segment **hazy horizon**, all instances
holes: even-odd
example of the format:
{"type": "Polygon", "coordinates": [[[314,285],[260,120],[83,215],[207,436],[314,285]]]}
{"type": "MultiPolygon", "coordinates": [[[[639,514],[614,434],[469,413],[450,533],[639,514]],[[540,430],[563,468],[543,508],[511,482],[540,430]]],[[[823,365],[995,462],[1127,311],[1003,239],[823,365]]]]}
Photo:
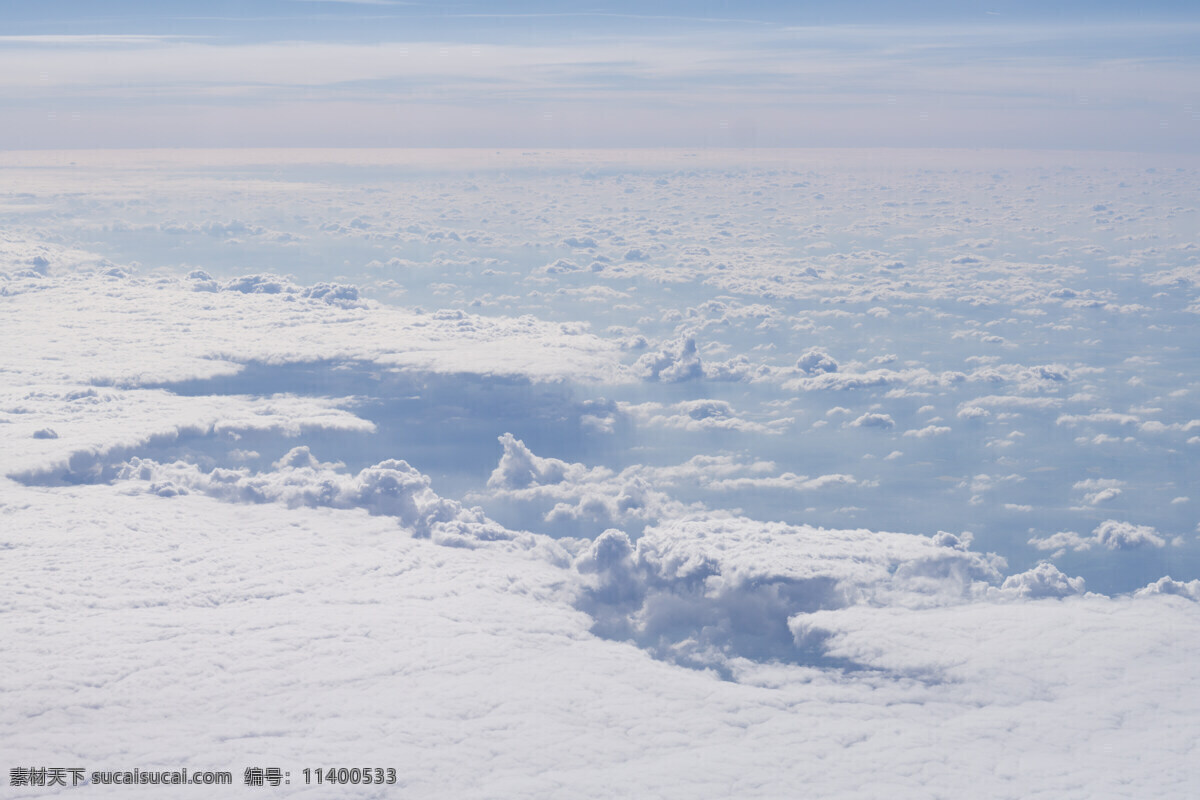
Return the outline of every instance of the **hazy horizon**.
{"type": "Polygon", "coordinates": [[[353,146],[871,146],[1069,148],[1196,153],[1200,120],[1195,37],[1200,31],[1200,11],[1187,3],[1059,3],[1050,8],[1027,2],[985,5],[852,3],[816,10],[788,3],[615,3],[587,10],[540,3],[427,5],[413,3],[262,0],[238,5],[234,14],[126,0],[99,8],[76,2],[6,5],[6,32],[0,39],[0,147],[353,146]]]}

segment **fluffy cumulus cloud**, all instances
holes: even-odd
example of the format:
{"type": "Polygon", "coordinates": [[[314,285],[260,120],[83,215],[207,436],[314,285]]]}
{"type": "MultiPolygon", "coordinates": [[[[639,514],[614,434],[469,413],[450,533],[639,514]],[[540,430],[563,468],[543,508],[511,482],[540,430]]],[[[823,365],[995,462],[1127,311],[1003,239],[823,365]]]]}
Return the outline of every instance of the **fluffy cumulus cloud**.
{"type": "Polygon", "coordinates": [[[542,520],[553,523],[575,520],[604,525],[635,525],[640,529],[644,524],[709,512],[703,502],[685,502],[677,498],[684,491],[697,489],[721,495],[749,490],[774,490],[818,495],[861,484],[852,474],[834,473],[811,476],[780,470],[773,461],[750,461],[732,456],[696,456],[681,464],[662,466],[635,465],[619,471],[538,456],[509,432],[498,438],[503,449],[498,465],[492,472],[485,491],[470,494],[472,501],[523,509],[522,519],[542,520]]]}
{"type": "Polygon", "coordinates": [[[669,383],[681,383],[705,379],[727,382],[777,381],[785,374],[785,370],[758,362],[743,354],[722,361],[702,359],[695,336],[687,335],[664,343],[658,351],[644,354],[632,366],[632,374],[646,381],[669,383]]]}
{"type": "Polygon", "coordinates": [[[1085,581],[1078,577],[1070,578],[1049,562],[1041,562],[1034,567],[1022,573],[1012,575],[1006,578],[1001,586],[1001,592],[1027,598],[1064,597],[1084,592],[1085,581]]]}
{"type": "Polygon", "coordinates": [[[1121,495],[1124,481],[1113,479],[1089,479],[1075,483],[1073,488],[1084,491],[1084,502],[1090,505],[1098,505],[1116,498],[1121,495]]]}
{"type": "Polygon", "coordinates": [[[387,460],[350,475],[337,469],[341,465],[319,462],[304,445],[292,449],[267,473],[253,473],[247,469],[216,468],[205,472],[193,463],[179,462],[166,464],[135,457],[120,469],[115,480],[134,483],[141,490],[167,498],[195,491],[230,502],[279,502],[291,507],[301,506],[358,509],[391,517],[415,535],[444,543],[469,544],[476,540],[513,539],[513,533],[488,520],[479,509],[465,509],[457,502],[442,498],[432,490],[429,479],[402,460],[387,460]]]}
{"type": "Polygon", "coordinates": [[[924,438],[939,436],[950,433],[951,429],[947,426],[928,425],[918,429],[911,429],[904,432],[903,436],[907,437],[924,438]]]}
{"type": "Polygon", "coordinates": [[[809,647],[788,623],[794,615],[857,604],[876,602],[916,607],[965,598],[999,576],[997,560],[959,547],[957,541],[940,543],[921,537],[863,531],[833,531],[759,523],[744,519],[684,519],[649,528],[634,545],[622,531],[606,530],[575,562],[581,573],[591,576],[582,604],[597,619],[596,631],[607,637],[633,640],[660,657],[698,665],[729,668],[729,660],[737,657],[820,663],[820,650],[809,647]]]}
{"type": "Polygon", "coordinates": [[[525,444],[508,432],[499,438],[504,452],[489,479],[486,493],[474,495],[477,499],[499,500],[534,507],[551,506],[542,514],[545,521],[586,520],[609,524],[643,521],[674,511],[682,506],[661,491],[653,490],[639,474],[628,471],[617,474],[603,467],[589,468],[582,464],[536,456],[525,444]]]}
{"type": "Polygon", "coordinates": [[[1119,550],[1125,550],[1138,548],[1146,546],[1163,547],[1165,543],[1163,539],[1153,527],[1110,519],[1103,522],[1095,529],[1093,535],[1097,543],[1110,549],[1119,550]]]}
{"type": "Polygon", "coordinates": [[[656,402],[636,403],[620,403],[618,408],[643,425],[696,432],[707,431],[725,431],[762,434],[782,434],[795,419],[788,417],[780,417],[759,422],[742,414],[728,401],[712,399],[696,399],[668,405],[656,402]]]}
{"type": "Polygon", "coordinates": [[[1102,522],[1094,530],[1091,536],[1085,537],[1073,531],[1059,532],[1044,538],[1033,537],[1028,542],[1039,550],[1054,550],[1062,552],[1068,549],[1076,551],[1085,551],[1097,545],[1112,550],[1131,550],[1146,547],[1162,548],[1167,543],[1153,526],[1139,525],[1125,521],[1109,519],[1102,522]]]}
{"type": "Polygon", "coordinates": [[[510,433],[505,433],[499,440],[504,449],[498,465],[488,480],[488,487],[495,489],[523,489],[533,486],[559,483],[567,479],[569,472],[572,479],[577,481],[586,477],[588,473],[581,465],[567,463],[558,459],[536,457],[523,442],[517,439],[510,433]]]}
{"type": "Polygon", "coordinates": [[[801,372],[808,375],[818,375],[823,373],[838,372],[839,363],[824,350],[816,347],[810,347],[803,352],[796,363],[796,368],[801,372]]]}
{"type": "Polygon", "coordinates": [[[687,337],[667,344],[657,352],[644,355],[636,363],[634,372],[647,379],[668,382],[681,382],[703,377],[704,369],[697,351],[697,345],[694,337],[687,337]]]}
{"type": "Polygon", "coordinates": [[[844,427],[860,427],[884,429],[890,429],[895,427],[895,422],[891,416],[887,414],[873,413],[866,413],[849,422],[845,423],[844,427]]]}
{"type": "Polygon", "coordinates": [[[1134,593],[1140,597],[1163,594],[1180,596],[1200,602],[1200,579],[1194,579],[1190,581],[1177,581],[1165,576],[1134,593]]]}

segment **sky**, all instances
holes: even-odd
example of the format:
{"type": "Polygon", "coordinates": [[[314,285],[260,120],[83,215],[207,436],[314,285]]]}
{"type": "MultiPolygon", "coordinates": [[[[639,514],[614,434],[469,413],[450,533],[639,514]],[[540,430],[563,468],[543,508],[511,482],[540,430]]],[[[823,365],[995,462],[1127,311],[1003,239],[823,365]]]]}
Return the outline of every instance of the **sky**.
{"type": "MultiPolygon", "coordinates": [[[[95,797],[129,797],[128,787],[91,780],[92,771],[229,770],[232,793],[287,797],[576,798],[841,797],[1194,798],[1200,775],[1200,214],[1195,11],[1180,4],[1036,3],[794,3],[438,4],[278,0],[266,3],[0,3],[0,778],[3,797],[74,796],[75,786],[33,786],[37,770],[80,768],[95,797]],[[336,767],[395,770],[395,785],[341,785],[336,767]],[[289,782],[270,788],[245,785],[251,769],[279,769],[289,782]]],[[[147,786],[146,796],[196,798],[202,789],[147,786]]]]}
{"type": "Polygon", "coordinates": [[[224,146],[716,147],[885,146],[1086,149],[1167,152],[1195,152],[1200,126],[1196,40],[1200,14],[1187,3],[874,3],[818,4],[776,3],[445,4],[276,0],[244,3],[4,3],[0,39],[0,146],[11,149],[224,146]]]}

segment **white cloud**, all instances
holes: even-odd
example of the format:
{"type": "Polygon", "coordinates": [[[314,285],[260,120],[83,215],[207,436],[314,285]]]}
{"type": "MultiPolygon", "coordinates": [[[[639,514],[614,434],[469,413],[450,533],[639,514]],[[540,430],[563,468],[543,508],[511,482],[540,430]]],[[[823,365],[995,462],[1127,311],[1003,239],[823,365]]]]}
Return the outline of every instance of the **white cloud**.
{"type": "Polygon", "coordinates": [[[850,474],[830,474],[812,477],[786,472],[775,476],[729,478],[708,482],[705,487],[714,490],[729,490],[738,491],[748,489],[783,489],[797,491],[817,491],[835,486],[854,485],[859,482],[850,474]]]}
{"type": "Polygon", "coordinates": [[[892,417],[887,414],[871,413],[865,413],[852,421],[843,424],[843,427],[862,427],[886,429],[890,429],[895,427],[895,423],[892,417]]]}
{"type": "Polygon", "coordinates": [[[743,521],[689,523],[654,531],[635,546],[614,531],[577,555],[578,579],[547,550],[531,551],[499,541],[471,551],[403,536],[391,518],[335,509],[230,504],[199,496],[120,495],[93,485],[62,490],[55,498],[33,494],[9,516],[7,563],[24,577],[13,607],[40,646],[15,649],[1,725],[17,764],[60,747],[68,708],[73,753],[86,764],[118,763],[126,741],[141,742],[150,762],[202,766],[189,758],[202,749],[205,769],[251,761],[290,763],[318,739],[331,759],[389,763],[397,744],[373,734],[400,719],[422,755],[405,769],[409,791],[466,793],[503,770],[525,795],[546,796],[594,785],[632,794],[648,786],[667,797],[695,796],[717,779],[734,785],[755,771],[743,793],[785,794],[800,781],[825,795],[852,792],[883,779],[919,794],[931,773],[909,777],[903,766],[936,751],[950,754],[938,784],[966,793],[1056,781],[1096,795],[1140,768],[1139,787],[1162,787],[1181,757],[1169,748],[1139,748],[1167,723],[1188,740],[1196,719],[1186,649],[1197,637],[1195,606],[1183,597],[962,602],[974,576],[993,575],[981,557],[919,537],[756,525],[743,521]],[[860,667],[846,669],[752,660],[787,647],[804,659],[860,667]],[[996,742],[1035,767],[997,778],[996,742]],[[727,663],[731,682],[671,662],[727,663]],[[822,756],[836,770],[808,774],[799,755],[822,756]],[[53,571],[35,567],[68,545],[76,554],[53,571]],[[1102,763],[1078,758],[1104,742],[1117,745],[1102,763]],[[626,634],[669,660],[656,662],[620,640],[626,634]],[[123,689],[132,670],[144,675],[134,702],[123,689]],[[766,740],[745,737],[748,724],[771,727],[766,740]],[[617,724],[627,735],[597,738],[593,731],[617,724]],[[57,678],[55,693],[38,689],[48,668],[57,678]],[[617,642],[595,637],[588,628],[605,623],[617,642]],[[1069,747],[1061,738],[1062,719],[1074,719],[1069,747]],[[162,708],[183,706],[192,713],[163,717],[162,708]],[[693,731],[706,730],[700,754],[693,731]],[[856,749],[873,753],[867,768],[856,749]]]}
{"type": "Polygon", "coordinates": [[[687,517],[705,511],[700,503],[685,504],[674,498],[668,490],[695,487],[712,494],[764,489],[800,492],[817,492],[864,485],[851,474],[837,473],[811,476],[779,471],[773,461],[745,461],[732,456],[696,456],[679,465],[657,467],[637,464],[619,472],[538,456],[509,433],[499,438],[504,450],[499,464],[489,479],[487,491],[469,495],[473,501],[487,503],[499,502],[543,509],[542,519],[553,524],[571,520],[591,521],[608,525],[628,525],[687,517]]]}
{"type": "Polygon", "coordinates": [[[0,477],[0,577],[21,646],[10,648],[0,735],[15,763],[43,763],[70,741],[72,760],[117,764],[136,748],[144,764],[282,764],[296,770],[318,742],[324,759],[403,764],[410,794],[705,796],[716,786],[737,796],[921,796],[933,785],[953,796],[1111,795],[1114,785],[1168,798],[1191,786],[1187,744],[1198,737],[1195,542],[1176,466],[1195,413],[1187,339],[1191,283],[1150,288],[1140,278],[1192,254],[1168,247],[1105,260],[1190,218],[1160,199],[1189,192],[1191,176],[1103,156],[1105,170],[1029,167],[1030,156],[938,153],[938,163],[892,152],[887,179],[859,162],[760,150],[748,153],[257,152],[220,155],[237,169],[197,168],[215,154],[0,153],[11,191],[0,203],[11,226],[0,238],[0,341],[14,342],[0,372],[0,440],[6,477],[0,477]],[[831,424],[919,420],[936,430],[954,413],[966,421],[906,455],[831,424]],[[208,272],[105,263],[106,254],[141,249],[163,264],[183,251],[208,272]],[[1001,228],[1008,233],[975,262],[948,265],[1001,228]],[[371,298],[396,291],[433,312],[384,306],[371,298]],[[1170,539],[1172,577],[1148,582],[1170,539]],[[921,536],[952,519],[976,531],[921,536]],[[1054,182],[1062,204],[1036,202],[1043,183],[1054,182]],[[291,264],[303,279],[264,273],[267,264],[291,264]],[[1119,462],[1085,446],[1120,442],[1119,462]],[[1067,568],[1034,561],[1079,550],[1067,568]],[[860,531],[805,524],[860,519],[860,531]],[[584,269],[546,273],[560,256],[584,269]],[[790,429],[804,413],[824,427],[790,429]]]}
{"type": "Polygon", "coordinates": [[[943,435],[948,433],[952,430],[946,426],[929,425],[919,429],[911,429],[903,433],[903,436],[917,438],[928,438],[943,435]]]}
{"type": "Polygon", "coordinates": [[[583,602],[606,637],[635,640],[661,657],[688,663],[722,666],[732,657],[796,659],[794,640],[803,639],[794,615],[873,601],[916,608],[969,598],[997,575],[998,559],[970,552],[957,538],[939,542],[923,537],[863,531],[834,531],[733,519],[710,518],[675,521],[647,529],[635,546],[620,531],[605,532],[576,562],[582,573],[595,575],[583,602]]]}
{"type": "Polygon", "coordinates": [[[1098,505],[1120,496],[1125,482],[1120,480],[1112,479],[1088,479],[1074,483],[1073,488],[1085,490],[1084,501],[1090,505],[1098,505]]]}
{"type": "Polygon", "coordinates": [[[1099,524],[1094,531],[1094,536],[1097,543],[1114,550],[1124,550],[1133,549],[1145,546],[1162,547],[1166,544],[1153,527],[1144,525],[1137,525],[1127,522],[1109,519],[1099,524]]]}
{"type": "Polygon", "coordinates": [[[817,375],[828,373],[837,372],[839,368],[839,363],[823,349],[815,347],[810,347],[804,351],[796,362],[796,366],[799,371],[808,375],[817,375]]]}
{"type": "Polygon", "coordinates": [[[509,433],[505,433],[499,438],[504,450],[499,463],[488,479],[488,486],[497,489],[522,489],[526,487],[560,483],[568,479],[574,481],[594,479],[593,475],[598,474],[605,477],[611,473],[590,471],[577,464],[569,464],[561,460],[535,456],[524,444],[509,433]]]}
{"type": "Polygon", "coordinates": [[[66,276],[47,287],[32,281],[9,281],[7,305],[11,312],[0,318],[0,336],[10,341],[39,339],[45,343],[35,352],[22,353],[10,366],[32,377],[54,374],[54,362],[80,352],[94,353],[79,379],[121,384],[207,378],[238,371],[240,362],[257,361],[275,364],[330,359],[358,359],[417,370],[526,375],[534,379],[613,378],[619,375],[619,348],[601,338],[563,326],[523,317],[518,319],[486,318],[455,310],[425,314],[372,304],[365,308],[345,307],[346,289],[323,283],[303,290],[276,276],[247,276],[228,282],[218,303],[208,293],[188,291],[193,283],[204,284],[204,278],[187,281],[112,278],[88,273],[66,276]],[[88,320],[86,330],[73,324],[73,320],[88,320]],[[138,339],[127,335],[130,327],[139,331],[138,339]]]}
{"type": "Polygon", "coordinates": [[[440,497],[431,489],[430,480],[402,460],[387,460],[352,475],[339,471],[340,464],[319,463],[306,446],[294,447],[266,473],[253,473],[247,469],[215,469],[206,472],[185,461],[166,464],[134,457],[116,476],[117,480],[144,484],[143,491],[163,497],[173,497],[195,491],[232,502],[279,502],[291,507],[307,506],[346,509],[365,508],[369,513],[391,516],[416,535],[459,546],[471,545],[478,540],[514,539],[514,534],[486,518],[479,509],[467,509],[455,502],[440,497]]]}
{"type": "Polygon", "coordinates": [[[1049,537],[1041,539],[1034,537],[1028,542],[1039,550],[1057,550],[1060,554],[1066,550],[1083,551],[1097,545],[1113,550],[1130,550],[1146,546],[1163,547],[1166,543],[1153,527],[1109,519],[1101,523],[1095,528],[1091,537],[1083,537],[1071,531],[1057,533],[1049,537]]]}
{"type": "Polygon", "coordinates": [[[344,409],[344,399],[305,398],[289,395],[184,397],[159,389],[123,389],[87,386],[33,384],[22,391],[0,392],[0,401],[8,408],[26,409],[24,413],[53,427],[54,437],[36,435],[45,428],[16,425],[0,425],[0,439],[13,455],[5,461],[6,474],[51,481],[78,481],[101,473],[117,454],[143,452],[152,446],[168,446],[188,436],[200,436],[233,443],[246,433],[270,433],[290,439],[319,431],[347,434],[372,432],[374,424],[344,409]]]}
{"type": "Polygon", "coordinates": [[[1200,603],[1200,579],[1183,582],[1174,580],[1167,575],[1137,591],[1135,595],[1139,597],[1165,594],[1182,596],[1200,603]]]}
{"type": "Polygon", "coordinates": [[[1011,575],[1005,579],[1000,589],[1001,594],[1010,594],[1026,598],[1063,597],[1083,593],[1085,582],[1081,577],[1070,578],[1048,562],[1042,562],[1024,573],[1011,575]]]}
{"type": "Polygon", "coordinates": [[[1104,423],[1120,425],[1130,425],[1139,423],[1140,419],[1135,415],[1109,411],[1098,411],[1087,414],[1081,415],[1060,415],[1055,422],[1061,425],[1076,425],[1082,423],[1104,423]]]}
{"type": "Polygon", "coordinates": [[[1056,550],[1056,556],[1069,549],[1077,551],[1087,550],[1095,543],[1095,539],[1082,537],[1078,533],[1071,531],[1065,531],[1056,533],[1048,537],[1042,538],[1032,537],[1028,543],[1040,550],[1056,550]]]}
{"type": "Polygon", "coordinates": [[[695,339],[690,336],[670,343],[656,353],[649,353],[641,357],[634,366],[634,372],[645,379],[666,382],[677,382],[693,380],[703,377],[704,371],[697,350],[695,339]]]}
{"type": "Polygon", "coordinates": [[[644,425],[690,431],[731,431],[762,434],[780,434],[794,421],[791,417],[776,418],[763,423],[748,419],[739,412],[727,401],[711,399],[696,399],[668,405],[654,402],[636,404],[618,403],[618,409],[644,425]]]}

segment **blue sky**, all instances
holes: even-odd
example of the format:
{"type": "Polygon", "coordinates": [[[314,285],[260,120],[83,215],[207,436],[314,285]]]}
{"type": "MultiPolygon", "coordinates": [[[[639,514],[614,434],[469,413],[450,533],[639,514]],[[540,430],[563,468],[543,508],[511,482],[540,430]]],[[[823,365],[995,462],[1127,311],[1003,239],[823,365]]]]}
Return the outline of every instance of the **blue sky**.
{"type": "Polygon", "coordinates": [[[1182,3],[993,3],[853,4],[623,2],[572,6],[549,2],[444,4],[276,0],[253,3],[4,3],[0,40],[0,146],[7,148],[172,146],[888,146],[1106,149],[1163,152],[1194,151],[1200,138],[1200,85],[1196,44],[1200,14],[1182,3]]]}

